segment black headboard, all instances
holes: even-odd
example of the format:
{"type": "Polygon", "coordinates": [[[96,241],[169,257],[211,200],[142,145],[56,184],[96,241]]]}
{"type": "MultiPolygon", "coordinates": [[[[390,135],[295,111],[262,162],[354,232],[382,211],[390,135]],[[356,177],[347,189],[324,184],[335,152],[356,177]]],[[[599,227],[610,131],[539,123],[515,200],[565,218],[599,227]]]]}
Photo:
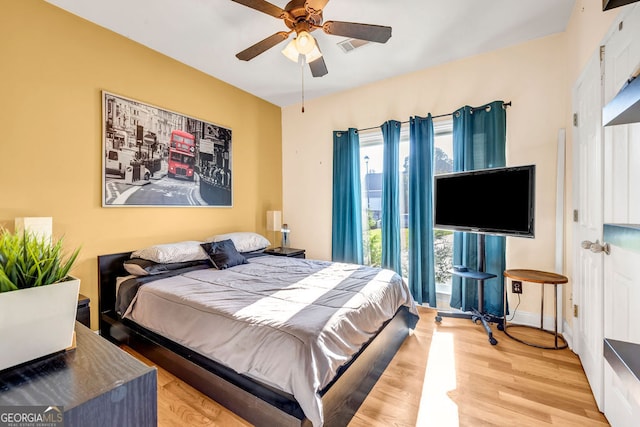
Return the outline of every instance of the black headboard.
{"type": "Polygon", "coordinates": [[[125,276],[129,274],[124,269],[123,264],[125,260],[129,259],[132,252],[121,253],[98,256],[98,280],[99,300],[98,304],[99,310],[99,316],[108,311],[115,311],[116,293],[116,278],[125,276]]]}

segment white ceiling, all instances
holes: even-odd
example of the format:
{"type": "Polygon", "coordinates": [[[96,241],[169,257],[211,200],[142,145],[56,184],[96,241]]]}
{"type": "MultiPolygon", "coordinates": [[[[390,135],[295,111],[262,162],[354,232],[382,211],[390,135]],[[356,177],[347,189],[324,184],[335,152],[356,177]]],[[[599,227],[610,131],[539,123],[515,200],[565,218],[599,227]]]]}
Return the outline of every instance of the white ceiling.
{"type": "MultiPolygon", "coordinates": [[[[323,77],[313,79],[307,66],[304,70],[305,99],[312,99],[465,57],[505,47],[565,30],[575,0],[331,0],[324,9],[324,19],[392,26],[392,38],[385,44],[372,43],[346,54],[337,44],[346,38],[327,35],[320,30],[313,33],[321,47],[329,73],[323,77]]],[[[238,60],[234,55],[270,35],[287,29],[281,20],[228,0],[45,0],[50,3],[277,105],[284,106],[300,102],[302,76],[300,66],[285,58],[280,52],[287,43],[282,43],[247,62],[238,60]]],[[[272,0],[273,4],[284,8],[288,0],[272,0]]]]}

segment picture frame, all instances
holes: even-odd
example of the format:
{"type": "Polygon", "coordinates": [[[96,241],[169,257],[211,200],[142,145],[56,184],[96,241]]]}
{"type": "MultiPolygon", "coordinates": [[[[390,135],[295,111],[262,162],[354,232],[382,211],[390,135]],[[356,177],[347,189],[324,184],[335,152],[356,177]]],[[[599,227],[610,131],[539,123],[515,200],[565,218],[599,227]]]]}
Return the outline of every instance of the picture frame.
{"type": "Polygon", "coordinates": [[[103,155],[102,180],[102,207],[233,207],[232,129],[102,90],[103,131],[102,136],[103,155]]]}

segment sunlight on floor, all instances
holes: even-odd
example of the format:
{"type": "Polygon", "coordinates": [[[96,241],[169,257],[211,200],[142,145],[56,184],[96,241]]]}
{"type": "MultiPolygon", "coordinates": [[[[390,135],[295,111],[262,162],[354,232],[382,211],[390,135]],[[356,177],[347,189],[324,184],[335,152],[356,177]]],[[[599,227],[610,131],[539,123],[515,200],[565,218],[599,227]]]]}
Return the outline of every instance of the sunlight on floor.
{"type": "Polygon", "coordinates": [[[448,392],[456,389],[456,377],[453,334],[434,331],[430,347],[417,420],[416,426],[436,425],[441,426],[459,426],[458,406],[449,398],[448,392]]]}

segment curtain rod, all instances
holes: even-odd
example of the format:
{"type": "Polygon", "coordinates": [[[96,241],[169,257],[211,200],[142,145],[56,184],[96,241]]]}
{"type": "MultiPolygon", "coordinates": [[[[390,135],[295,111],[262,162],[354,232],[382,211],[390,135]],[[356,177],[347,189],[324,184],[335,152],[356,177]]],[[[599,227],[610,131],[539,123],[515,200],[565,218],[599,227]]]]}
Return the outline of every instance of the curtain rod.
{"type": "MultiPolygon", "coordinates": [[[[450,116],[451,116],[456,112],[451,112],[453,113],[439,114],[441,115],[432,116],[432,119],[440,118],[450,116]]],[[[374,127],[370,127],[361,129],[357,129],[358,132],[366,131],[380,128],[380,126],[372,126],[374,127]]],[[[508,107],[512,105],[511,101],[503,103],[503,107],[508,107]]],[[[405,124],[411,122],[408,120],[406,121],[401,122],[401,124],[405,124]]]]}

